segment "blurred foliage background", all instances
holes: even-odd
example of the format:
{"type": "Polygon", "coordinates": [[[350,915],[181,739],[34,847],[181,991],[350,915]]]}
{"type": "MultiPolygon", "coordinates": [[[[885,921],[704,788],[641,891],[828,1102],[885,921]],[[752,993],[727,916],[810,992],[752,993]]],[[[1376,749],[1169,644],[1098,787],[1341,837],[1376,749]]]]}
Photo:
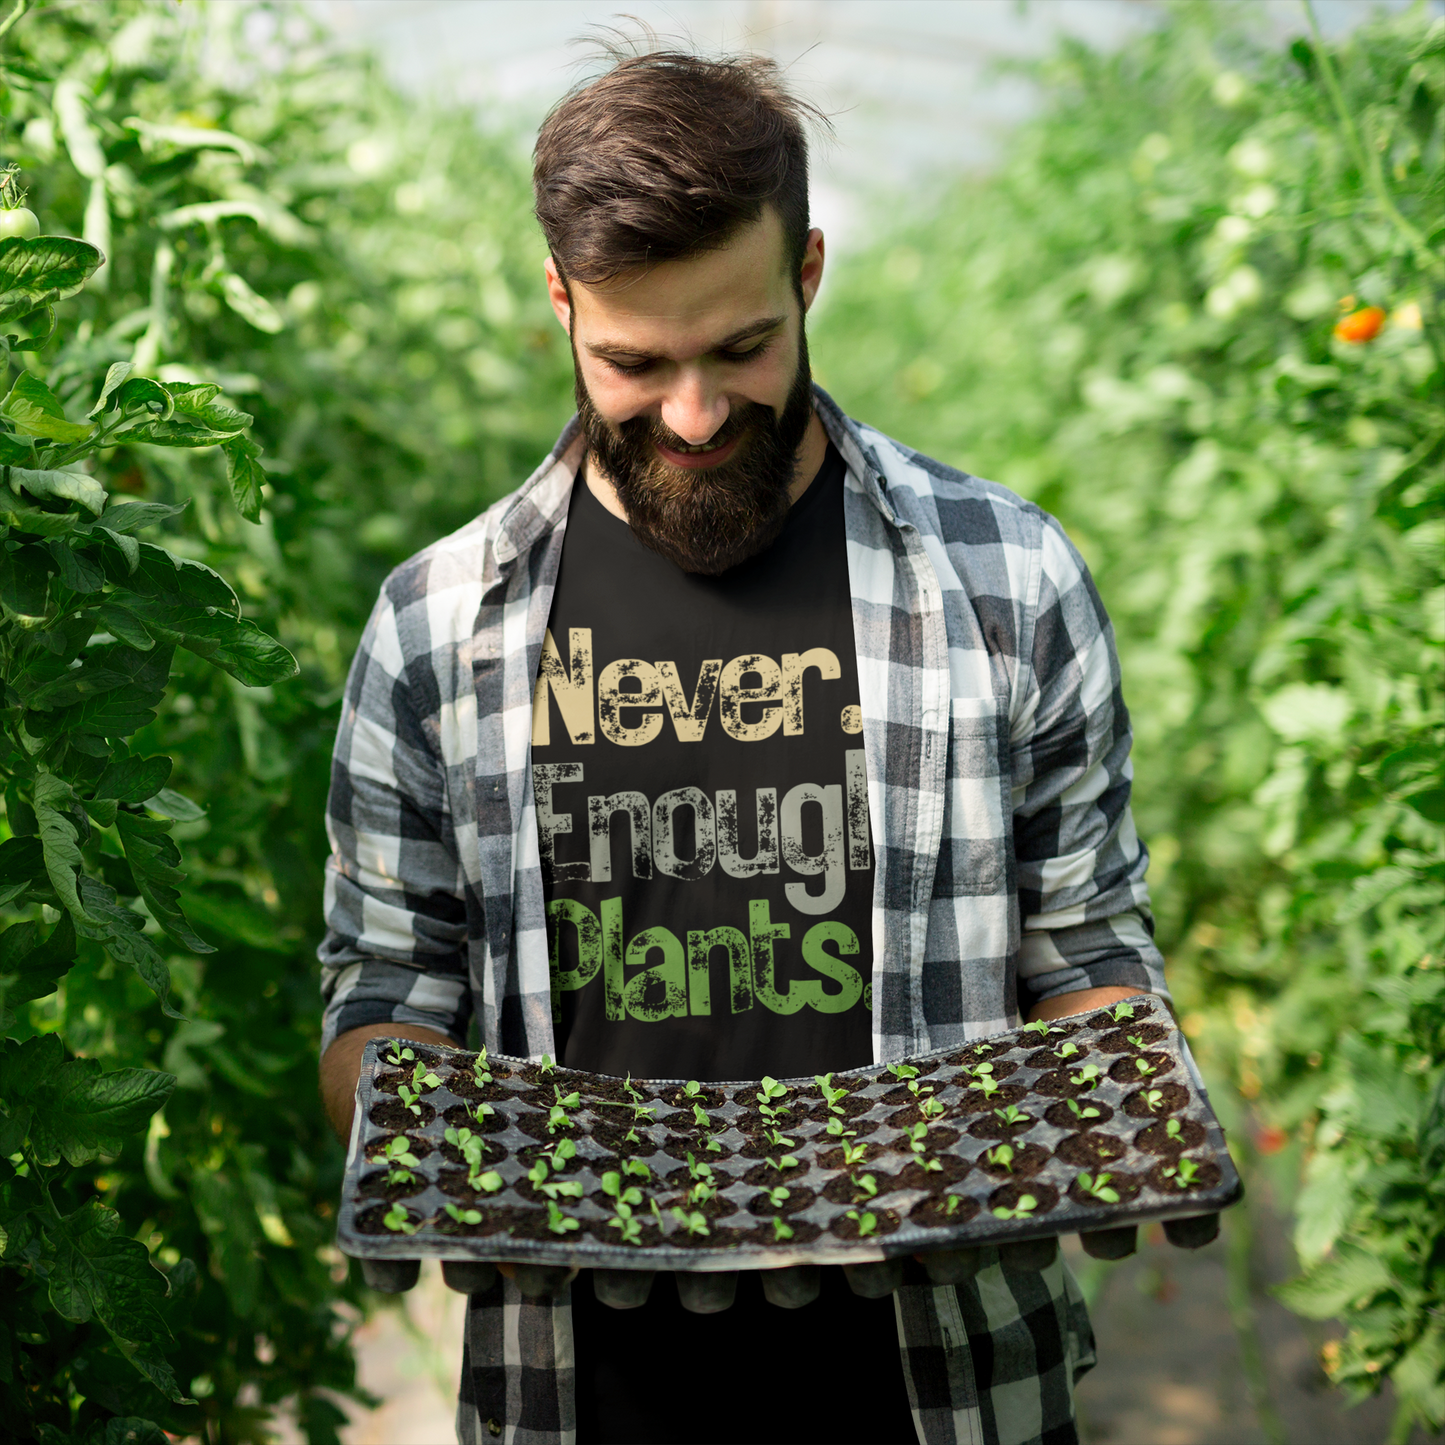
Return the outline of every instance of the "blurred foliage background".
{"type": "MultiPolygon", "coordinates": [[[[1441,653],[1445,643],[1445,363],[1439,305],[1445,290],[1445,23],[1420,10],[1372,22],[1338,44],[1261,51],[1220,7],[1198,7],[1108,56],[1067,48],[1045,70],[1047,103],[990,176],[959,181],[928,217],[911,216],[832,274],[811,345],[820,378],[850,412],[938,457],[1008,484],[1059,515],[1086,555],[1116,622],[1136,733],[1136,810],[1180,1008],[1244,1162],[1293,1201],[1302,1274],[1286,1295],[1295,1310],[1349,1323],[1325,1364],[1342,1387],[1364,1393],[1391,1377],[1402,1403],[1397,1432],[1445,1421],[1445,976],[1441,653]]],[[[366,56],[338,56],[296,11],[247,3],[192,10],[120,0],[19,15],[0,41],[2,145],[46,231],[86,236],[111,258],[27,366],[79,405],[99,369],[123,359],[163,381],[216,380],[250,414],[268,478],[259,526],[233,513],[220,452],[117,448],[97,473],[109,491],[190,506],[157,540],[231,578],[247,613],[297,655],[298,680],[249,691],[190,659],[141,746],[176,759],[172,786],[205,804],[206,818],[181,825],[187,914],[218,952],[171,958],[181,1023],[97,947],[21,1021],[20,1034],[59,1032],[72,1054],[171,1072],[178,1086],[145,1135],[68,1187],[114,1206],[171,1280],[172,1361],[193,1405],[98,1382],[95,1339],[45,1322],[7,1346],[47,1441],[106,1439],[109,1417],[141,1417],[218,1442],[262,1440],[272,1407],[286,1400],[313,1442],[334,1439],[353,1380],[347,1336],[365,1300],[329,1241],[341,1162],[315,1097],[322,811],[341,680],[385,571],[528,475],[570,412],[570,361],[538,283],[543,247],[530,216],[526,143],[395,93],[366,56]]]]}

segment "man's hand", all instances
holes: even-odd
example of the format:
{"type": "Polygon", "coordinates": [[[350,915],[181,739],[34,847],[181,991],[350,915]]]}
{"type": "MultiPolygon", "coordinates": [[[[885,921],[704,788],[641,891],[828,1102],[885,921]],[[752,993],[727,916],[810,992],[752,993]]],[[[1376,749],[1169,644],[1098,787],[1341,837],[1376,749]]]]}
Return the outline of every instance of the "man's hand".
{"type": "Polygon", "coordinates": [[[355,1096],[365,1044],[372,1038],[400,1037],[420,1042],[453,1048],[456,1044],[446,1035],[420,1025],[382,1023],[354,1029],[338,1036],[324,1054],[320,1064],[320,1089],[324,1106],[333,1128],[344,1145],[350,1141],[355,1096]]]}
{"type": "Polygon", "coordinates": [[[1092,1012],[1149,991],[1145,989],[1116,986],[1111,986],[1071,992],[1044,1000],[1034,1008],[1028,1021],[1048,1021],[1076,1014],[1092,1012]]]}

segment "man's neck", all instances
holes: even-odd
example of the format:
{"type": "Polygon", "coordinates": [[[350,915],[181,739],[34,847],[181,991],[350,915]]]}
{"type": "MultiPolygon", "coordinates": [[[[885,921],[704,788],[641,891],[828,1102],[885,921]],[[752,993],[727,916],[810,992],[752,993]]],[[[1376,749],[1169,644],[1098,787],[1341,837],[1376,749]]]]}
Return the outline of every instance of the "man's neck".
{"type": "MultiPolygon", "coordinates": [[[[796,505],[821,468],[827,452],[828,436],[818,415],[814,409],[797,454],[792,481],[789,486],[790,505],[796,505]]],[[[586,479],[589,490],[609,513],[625,523],[628,519],[611,480],[602,469],[594,453],[589,450],[586,459],[586,479]]]]}

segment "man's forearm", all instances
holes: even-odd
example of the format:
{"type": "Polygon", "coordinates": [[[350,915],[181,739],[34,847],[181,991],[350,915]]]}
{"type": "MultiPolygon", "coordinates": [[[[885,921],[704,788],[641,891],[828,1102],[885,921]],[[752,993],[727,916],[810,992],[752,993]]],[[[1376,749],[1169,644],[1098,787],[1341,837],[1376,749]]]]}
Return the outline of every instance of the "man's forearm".
{"type": "Polygon", "coordinates": [[[1029,1021],[1047,1021],[1075,1014],[1089,1012],[1105,1007],[1147,991],[1146,989],[1116,986],[1080,990],[1052,997],[1042,1001],[1030,1012],[1029,1021]]]}
{"type": "Polygon", "coordinates": [[[323,1055],[320,1065],[320,1091],[329,1120],[343,1144],[348,1142],[351,1130],[355,1095],[364,1049],[368,1040],[377,1037],[401,1037],[421,1042],[454,1047],[452,1040],[443,1033],[419,1025],[382,1023],[353,1029],[337,1037],[323,1055]]]}

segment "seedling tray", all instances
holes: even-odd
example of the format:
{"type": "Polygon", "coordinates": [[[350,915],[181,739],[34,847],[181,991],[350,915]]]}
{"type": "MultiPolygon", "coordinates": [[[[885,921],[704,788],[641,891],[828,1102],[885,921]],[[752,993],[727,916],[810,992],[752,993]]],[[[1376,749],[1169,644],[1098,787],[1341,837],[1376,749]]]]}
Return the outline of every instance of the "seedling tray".
{"type": "Polygon", "coordinates": [[[478,1084],[478,1055],[405,1041],[371,1040],[364,1052],[337,1236],[344,1253],[363,1260],[515,1261],[524,1264],[693,1273],[828,1264],[858,1265],[915,1253],[1007,1244],[1213,1214],[1237,1200],[1242,1189],[1221,1130],[1166,1009],[1142,995],[1098,1014],[1027,1027],[894,1063],[831,1075],[832,1108],[815,1078],[706,1084],[689,1095],[684,1081],[631,1081],[495,1054],[481,1060],[491,1080],[478,1084]],[[454,1141],[463,1128],[482,1139],[482,1163],[468,1166],[454,1141]],[[415,1160],[399,1180],[386,1160],[388,1147],[415,1160]],[[717,1193],[695,1187],[705,1162],[717,1193]],[[545,1180],[527,1177],[550,1155],[545,1180]],[[766,1135],[772,1127],[793,1143],[780,1146],[766,1135]],[[636,1223],[623,1243],[622,1215],[636,1223]],[[862,1153],[845,1164],[843,1145],[862,1153]]]}

